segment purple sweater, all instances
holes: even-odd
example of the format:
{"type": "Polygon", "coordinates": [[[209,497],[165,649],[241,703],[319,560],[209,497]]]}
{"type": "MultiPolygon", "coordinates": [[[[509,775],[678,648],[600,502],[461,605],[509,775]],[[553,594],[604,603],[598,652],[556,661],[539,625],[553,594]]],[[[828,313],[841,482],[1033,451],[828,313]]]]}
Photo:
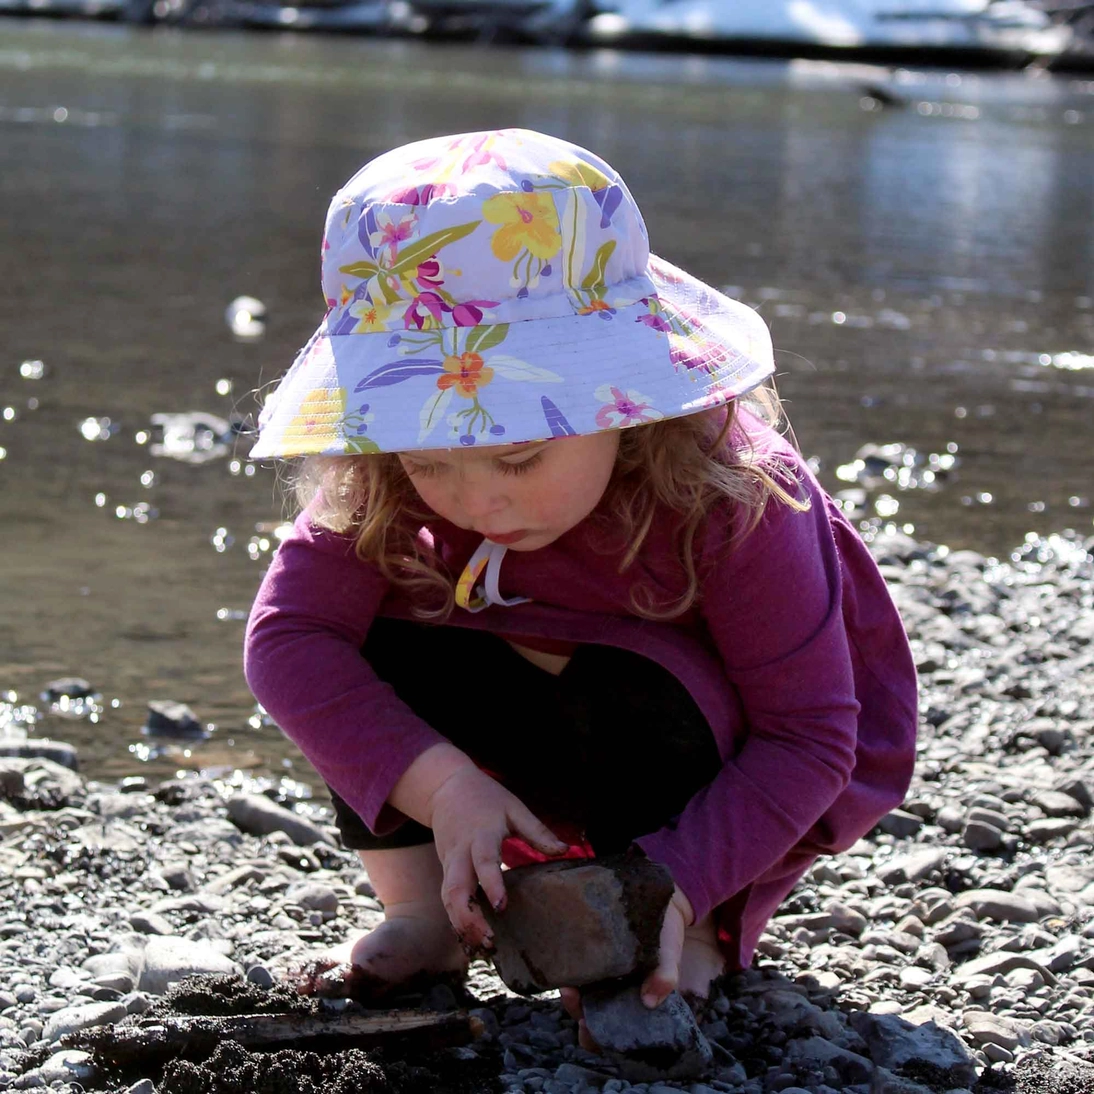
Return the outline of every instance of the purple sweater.
{"type": "MultiPolygon", "coordinates": [[[[649,622],[633,613],[630,594],[637,581],[670,599],[687,587],[683,569],[673,554],[670,514],[655,524],[635,565],[618,573],[620,543],[610,544],[610,530],[594,515],[545,548],[507,553],[499,574],[502,595],[531,597],[532,603],[489,607],[475,615],[457,608],[449,624],[496,632],[619,646],[658,661],[682,681],[709,722],[725,765],[672,824],[637,841],[649,857],[666,865],[700,918],[717,907],[723,940],[738,963],[746,965],[765,922],[818,853],[845,850],[904,798],[914,762],[917,703],[915,671],[903,628],[879,571],[861,540],[792,448],[772,440],[812,507],[803,513],[772,500],[757,528],[730,552],[731,508],[712,512],[697,543],[703,580],[699,604],[670,623],[649,622]]],[[[246,633],[245,672],[253,693],[324,779],[375,832],[387,832],[404,818],[385,801],[395,784],[417,755],[443,739],[375,676],[359,651],[374,616],[411,617],[411,603],[372,567],[354,557],[351,539],[312,527],[304,513],[278,552],[259,590],[246,633]]],[[[481,538],[439,519],[427,527],[446,566],[457,576],[481,538]]],[[[445,675],[443,666],[422,666],[422,671],[445,675]]],[[[473,683],[487,695],[489,679],[473,683]]]]}

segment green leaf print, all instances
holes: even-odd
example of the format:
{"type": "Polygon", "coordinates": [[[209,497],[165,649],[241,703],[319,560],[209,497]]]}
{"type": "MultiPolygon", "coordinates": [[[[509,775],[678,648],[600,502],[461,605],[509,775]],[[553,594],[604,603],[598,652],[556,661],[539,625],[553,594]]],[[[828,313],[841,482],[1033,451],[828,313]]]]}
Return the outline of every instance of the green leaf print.
{"type": "Polygon", "coordinates": [[[377,274],[378,268],[376,264],[371,262],[361,262],[338,268],[339,272],[365,280],[369,280],[377,274]]]}
{"type": "Polygon", "coordinates": [[[358,437],[346,437],[345,442],[345,447],[347,452],[353,454],[378,454],[382,451],[376,442],[366,436],[358,437]]]}
{"type": "Polygon", "coordinates": [[[593,265],[581,284],[582,288],[596,293],[598,290],[602,290],[604,286],[605,273],[607,264],[616,246],[615,240],[609,240],[598,249],[594,257],[593,265]]]}
{"type": "Polygon", "coordinates": [[[468,336],[466,344],[466,352],[474,352],[481,353],[493,348],[505,340],[509,329],[509,324],[498,324],[494,325],[479,325],[472,328],[468,336]]]}
{"type": "Polygon", "coordinates": [[[443,229],[414,242],[399,251],[398,260],[390,269],[390,273],[399,275],[415,270],[419,264],[448,245],[470,234],[478,227],[481,221],[476,221],[471,223],[443,229]]]}

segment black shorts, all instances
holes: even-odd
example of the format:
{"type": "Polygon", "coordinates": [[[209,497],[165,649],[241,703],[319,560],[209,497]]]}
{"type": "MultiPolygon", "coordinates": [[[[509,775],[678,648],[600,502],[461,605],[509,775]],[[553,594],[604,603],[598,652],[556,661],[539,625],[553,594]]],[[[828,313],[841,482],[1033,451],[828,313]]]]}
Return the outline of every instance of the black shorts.
{"type": "MultiPolygon", "coordinates": [[[[665,826],[720,769],[721,761],[710,727],[685,687],[674,675],[649,658],[611,646],[581,644],[559,676],[536,667],[496,635],[477,630],[379,618],[372,625],[361,652],[377,675],[420,717],[500,781],[539,817],[563,819],[579,827],[598,855],[623,850],[637,837],[665,826]]],[[[431,830],[411,820],[385,836],[376,836],[334,791],[330,795],[344,846],[357,850],[405,847],[432,842],[431,830]]]]}

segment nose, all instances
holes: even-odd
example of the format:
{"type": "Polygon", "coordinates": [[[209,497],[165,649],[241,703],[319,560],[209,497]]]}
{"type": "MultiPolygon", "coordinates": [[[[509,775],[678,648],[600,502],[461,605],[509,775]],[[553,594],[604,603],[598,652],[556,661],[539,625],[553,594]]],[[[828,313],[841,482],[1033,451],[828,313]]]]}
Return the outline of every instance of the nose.
{"type": "Polygon", "coordinates": [[[466,517],[477,523],[502,511],[509,505],[509,500],[503,488],[495,481],[493,476],[477,476],[473,478],[463,478],[459,486],[457,500],[466,517]]]}

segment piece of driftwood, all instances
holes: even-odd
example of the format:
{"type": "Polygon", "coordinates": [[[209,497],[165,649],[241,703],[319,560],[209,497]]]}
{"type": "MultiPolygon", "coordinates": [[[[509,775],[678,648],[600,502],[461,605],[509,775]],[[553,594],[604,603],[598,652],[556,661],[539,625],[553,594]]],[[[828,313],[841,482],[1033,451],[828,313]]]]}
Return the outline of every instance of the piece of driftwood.
{"type": "Polygon", "coordinates": [[[276,1015],[184,1016],[150,1020],[134,1025],[105,1026],[76,1032],[61,1039],[63,1046],[93,1052],[100,1061],[120,1068],[174,1058],[203,1059],[212,1054],[222,1041],[233,1040],[244,1047],[256,1049],[295,1048],[314,1051],[374,1046],[397,1041],[401,1050],[411,1042],[420,1049],[431,1050],[469,1043],[484,1032],[482,1020],[463,1011],[427,1012],[411,1010],[392,1010],[326,1017],[294,1014],[276,1015]]]}

